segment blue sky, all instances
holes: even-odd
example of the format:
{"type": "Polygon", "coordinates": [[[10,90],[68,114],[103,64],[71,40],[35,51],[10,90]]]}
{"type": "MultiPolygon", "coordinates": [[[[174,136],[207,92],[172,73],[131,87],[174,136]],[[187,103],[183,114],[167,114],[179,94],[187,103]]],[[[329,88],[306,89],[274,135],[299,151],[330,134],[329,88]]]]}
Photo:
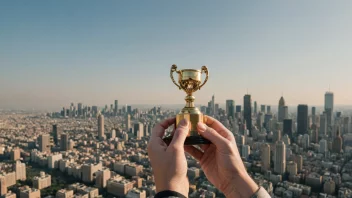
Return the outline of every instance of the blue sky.
{"type": "Polygon", "coordinates": [[[335,104],[352,104],[352,36],[352,1],[199,1],[43,1],[0,1],[0,108],[58,108],[71,102],[102,105],[112,103],[114,99],[119,99],[120,104],[183,104],[184,94],[175,87],[169,78],[169,71],[172,64],[176,64],[181,68],[199,68],[203,65],[207,65],[211,75],[207,85],[201,91],[196,93],[196,103],[205,104],[214,92],[218,103],[223,103],[227,99],[234,99],[238,105],[243,103],[243,95],[248,91],[259,104],[277,104],[282,92],[289,106],[298,104],[323,105],[324,92],[330,87],[335,94],[335,104]]]}

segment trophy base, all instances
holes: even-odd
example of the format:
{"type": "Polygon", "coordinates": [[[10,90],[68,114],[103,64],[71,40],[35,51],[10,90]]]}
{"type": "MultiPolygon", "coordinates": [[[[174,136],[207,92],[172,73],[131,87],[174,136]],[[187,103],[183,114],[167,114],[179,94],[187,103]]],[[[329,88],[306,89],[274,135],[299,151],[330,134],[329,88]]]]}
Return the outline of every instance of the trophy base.
{"type": "MultiPolygon", "coordinates": [[[[211,142],[210,141],[206,139],[201,136],[188,136],[185,141],[184,145],[192,145],[207,144],[211,144],[211,142]]],[[[168,145],[170,144],[172,140],[172,136],[168,136],[168,137],[163,138],[163,141],[168,145]]]]}

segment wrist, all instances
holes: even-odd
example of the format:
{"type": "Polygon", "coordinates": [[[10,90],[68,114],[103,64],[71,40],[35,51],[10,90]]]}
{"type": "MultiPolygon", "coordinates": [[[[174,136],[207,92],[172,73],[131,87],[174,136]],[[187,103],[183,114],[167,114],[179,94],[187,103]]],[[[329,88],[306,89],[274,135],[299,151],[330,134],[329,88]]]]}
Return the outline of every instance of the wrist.
{"type": "Polygon", "coordinates": [[[223,193],[227,198],[238,197],[250,197],[257,191],[259,187],[252,179],[247,173],[241,174],[238,175],[232,183],[232,184],[225,188],[223,193]]]}
{"type": "Polygon", "coordinates": [[[189,182],[187,178],[183,178],[183,179],[175,181],[171,180],[162,182],[163,183],[159,182],[156,185],[156,193],[162,192],[165,191],[172,191],[177,192],[185,196],[186,197],[188,197],[189,189],[189,182]]]}

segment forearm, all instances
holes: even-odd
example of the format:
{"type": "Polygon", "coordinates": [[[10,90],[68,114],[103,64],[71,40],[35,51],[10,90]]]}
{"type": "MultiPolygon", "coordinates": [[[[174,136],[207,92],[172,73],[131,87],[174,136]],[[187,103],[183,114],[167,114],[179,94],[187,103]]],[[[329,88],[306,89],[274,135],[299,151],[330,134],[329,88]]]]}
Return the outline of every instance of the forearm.
{"type": "Polygon", "coordinates": [[[258,191],[259,187],[246,172],[242,174],[237,175],[233,182],[232,181],[231,185],[225,187],[223,192],[227,198],[241,198],[239,197],[247,198],[251,197],[258,191]]]}

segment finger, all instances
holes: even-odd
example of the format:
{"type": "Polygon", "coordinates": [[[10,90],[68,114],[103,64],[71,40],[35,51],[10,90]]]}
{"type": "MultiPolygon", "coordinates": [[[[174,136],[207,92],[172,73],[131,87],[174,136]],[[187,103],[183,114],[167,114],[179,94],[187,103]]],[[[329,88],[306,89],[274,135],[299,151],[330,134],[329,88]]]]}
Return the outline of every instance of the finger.
{"type": "Polygon", "coordinates": [[[202,158],[204,153],[198,149],[193,146],[184,146],[185,151],[195,158],[196,160],[200,161],[202,158]]]}
{"type": "Polygon", "coordinates": [[[174,136],[176,129],[177,128],[173,129],[172,133],[171,131],[171,136],[174,136]]]}
{"type": "Polygon", "coordinates": [[[204,144],[200,145],[200,147],[204,152],[209,148],[210,144],[204,144]]]}
{"type": "Polygon", "coordinates": [[[221,148],[222,147],[228,143],[228,140],[226,139],[214,130],[214,129],[207,126],[203,123],[198,123],[197,128],[198,132],[199,130],[200,135],[211,141],[213,143],[214,143],[217,148],[221,148]]]}
{"type": "Polygon", "coordinates": [[[173,137],[171,142],[169,146],[169,147],[174,148],[183,148],[184,143],[186,138],[188,134],[189,128],[189,121],[185,119],[184,119],[180,121],[179,125],[176,130],[173,137]]]}
{"type": "Polygon", "coordinates": [[[212,128],[217,132],[223,137],[227,139],[232,140],[233,138],[233,134],[221,123],[217,120],[212,117],[205,115],[204,120],[205,124],[212,128]]]}
{"type": "Polygon", "coordinates": [[[176,119],[177,118],[171,118],[167,119],[159,123],[154,127],[152,132],[151,139],[158,138],[162,138],[164,134],[166,129],[171,125],[175,123],[176,119]]]}

